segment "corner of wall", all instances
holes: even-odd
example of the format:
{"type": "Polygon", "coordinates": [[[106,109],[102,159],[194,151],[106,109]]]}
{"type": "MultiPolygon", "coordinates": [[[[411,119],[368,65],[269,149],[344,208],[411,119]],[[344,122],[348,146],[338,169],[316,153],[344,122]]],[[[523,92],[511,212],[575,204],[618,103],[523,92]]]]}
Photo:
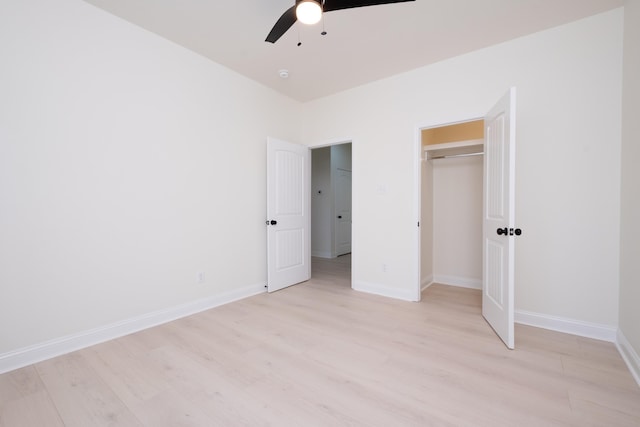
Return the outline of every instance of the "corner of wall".
{"type": "Polygon", "coordinates": [[[353,281],[352,288],[357,291],[373,294],[396,299],[413,302],[418,301],[410,290],[393,288],[379,284],[360,281],[353,281]]]}
{"type": "Polygon", "coordinates": [[[640,151],[640,147],[637,142],[640,137],[640,124],[637,119],[637,113],[640,106],[640,85],[637,76],[640,71],[640,2],[636,0],[628,0],[624,7],[624,43],[623,64],[621,162],[620,247],[619,282],[619,315],[618,348],[640,386],[640,360],[638,356],[640,352],[640,312],[637,305],[640,300],[640,284],[638,280],[640,273],[640,266],[637,261],[640,245],[640,225],[637,220],[640,213],[640,188],[638,184],[640,177],[640,171],[636,165],[640,151]]]}
{"type": "Polygon", "coordinates": [[[618,329],[617,334],[616,346],[622,357],[629,369],[636,382],[640,387],[640,357],[632,346],[627,339],[621,329],[618,329]]]}

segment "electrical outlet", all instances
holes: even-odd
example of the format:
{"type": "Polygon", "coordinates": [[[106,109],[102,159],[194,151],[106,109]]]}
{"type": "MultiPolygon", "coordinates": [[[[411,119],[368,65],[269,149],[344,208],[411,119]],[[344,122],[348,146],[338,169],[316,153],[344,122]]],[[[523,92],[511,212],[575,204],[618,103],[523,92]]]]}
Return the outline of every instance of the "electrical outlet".
{"type": "Polygon", "coordinates": [[[204,283],[205,281],[205,272],[198,272],[197,275],[197,283],[200,284],[204,283]]]}
{"type": "Polygon", "coordinates": [[[382,270],[383,272],[387,272],[388,271],[388,267],[386,263],[383,263],[382,266],[382,270]]]}

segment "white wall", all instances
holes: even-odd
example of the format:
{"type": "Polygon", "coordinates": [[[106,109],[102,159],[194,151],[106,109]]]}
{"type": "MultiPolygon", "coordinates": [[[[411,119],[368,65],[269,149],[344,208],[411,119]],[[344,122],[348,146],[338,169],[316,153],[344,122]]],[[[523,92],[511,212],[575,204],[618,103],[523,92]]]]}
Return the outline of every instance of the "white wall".
{"type": "Polygon", "coordinates": [[[336,169],[341,169],[349,171],[353,170],[352,169],[352,152],[351,143],[343,143],[345,144],[331,145],[331,162],[332,172],[335,172],[336,169]]]}
{"type": "Polygon", "coordinates": [[[482,288],[482,222],[483,192],[483,156],[475,156],[432,160],[433,198],[433,269],[435,282],[467,287],[482,288]]]}
{"type": "Polygon", "coordinates": [[[0,356],[29,346],[198,300],[235,292],[260,291],[266,280],[265,183],[266,136],[270,135],[291,140],[301,140],[297,127],[299,104],[195,54],[79,0],[22,0],[3,3],[0,15],[0,277],[0,356]],[[205,283],[195,283],[199,271],[205,272],[205,283]]]}
{"type": "Polygon", "coordinates": [[[434,278],[433,261],[433,228],[434,224],[433,217],[433,163],[426,160],[426,156],[421,147],[420,162],[420,167],[421,193],[419,197],[420,203],[420,235],[419,239],[420,261],[420,279],[421,289],[431,284],[434,278]]]}
{"type": "Polygon", "coordinates": [[[331,179],[331,147],[324,147],[312,150],[312,180],[311,199],[312,203],[311,236],[311,247],[312,255],[325,258],[331,258],[333,250],[333,189],[331,179]]]}
{"type": "Polygon", "coordinates": [[[354,249],[352,273],[355,287],[398,297],[413,298],[417,276],[415,194],[416,128],[482,117],[511,85],[518,89],[516,215],[517,223],[524,233],[516,243],[516,309],[613,326],[618,323],[618,289],[620,190],[619,177],[623,11],[619,9],[481,50],[308,103],[306,109],[306,140],[313,144],[345,135],[353,136],[354,198],[354,249]],[[383,263],[389,266],[385,273],[381,267],[383,263]]]}
{"type": "MultiPolygon", "coordinates": [[[[417,128],[481,117],[512,84],[518,87],[517,222],[525,233],[517,242],[516,307],[522,310],[610,325],[618,322],[618,281],[622,290],[621,327],[638,349],[637,313],[630,298],[637,302],[636,262],[637,238],[625,237],[620,245],[620,132],[622,72],[622,10],[617,10],[432,65],[307,104],[302,106],[203,58],[78,0],[25,0],[4,4],[0,16],[0,235],[0,356],[30,346],[206,298],[261,289],[266,277],[265,206],[265,137],[269,135],[316,145],[346,135],[353,137],[354,286],[406,299],[414,299],[418,268],[415,195],[416,134],[417,128]],[[195,284],[198,271],[206,272],[206,283],[195,284]],[[301,122],[300,110],[306,119],[304,130],[290,124],[301,122]],[[624,254],[619,281],[619,250],[624,254]]],[[[637,172],[625,162],[622,193],[624,233],[636,233],[637,172]]],[[[625,153],[635,154],[637,95],[625,97],[625,153]]],[[[636,88],[637,59],[626,62],[625,92],[636,88]]],[[[626,19],[638,25],[636,2],[626,19]]],[[[626,46],[628,57],[639,49],[631,40],[626,46]]],[[[636,41],[638,30],[627,30],[636,41]]]]}
{"type": "Polygon", "coordinates": [[[640,73],[640,0],[630,0],[625,5],[623,106],[622,117],[622,161],[621,190],[621,249],[620,278],[620,331],[628,341],[635,354],[635,368],[636,378],[640,384],[640,321],[640,177],[640,169],[637,164],[640,157],[640,122],[637,117],[640,110],[640,84],[638,80],[640,73]]]}
{"type": "Polygon", "coordinates": [[[351,213],[344,212],[345,205],[351,202],[349,195],[351,194],[353,188],[346,189],[347,186],[351,186],[351,178],[345,185],[345,178],[340,178],[341,171],[347,171],[352,172],[352,147],[350,142],[331,146],[331,177],[334,194],[333,200],[332,225],[333,244],[332,247],[332,258],[340,255],[344,255],[351,252],[351,224],[346,222],[342,223],[337,221],[338,214],[347,215],[350,222],[352,219],[351,213]]]}

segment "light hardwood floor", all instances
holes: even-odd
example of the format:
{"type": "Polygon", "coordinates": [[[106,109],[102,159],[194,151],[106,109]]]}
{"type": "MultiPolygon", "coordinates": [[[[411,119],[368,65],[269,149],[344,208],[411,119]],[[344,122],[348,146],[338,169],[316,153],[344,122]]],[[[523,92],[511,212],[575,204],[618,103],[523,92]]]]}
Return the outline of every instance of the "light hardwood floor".
{"type": "Polygon", "coordinates": [[[350,290],[350,258],[344,256],[335,260],[314,259],[313,280],[269,295],[263,294],[31,366],[0,376],[0,426],[57,426],[409,426],[640,426],[640,392],[613,344],[520,325],[516,326],[516,350],[508,351],[480,316],[480,291],[437,285],[425,290],[422,303],[403,302],[350,290]]]}

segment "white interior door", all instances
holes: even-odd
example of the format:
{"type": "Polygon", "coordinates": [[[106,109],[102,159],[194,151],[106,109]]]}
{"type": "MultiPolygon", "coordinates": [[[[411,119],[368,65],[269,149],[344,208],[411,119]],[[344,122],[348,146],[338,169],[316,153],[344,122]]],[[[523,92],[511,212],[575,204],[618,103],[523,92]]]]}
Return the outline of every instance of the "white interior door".
{"type": "Polygon", "coordinates": [[[337,168],[335,175],[335,189],[334,193],[335,197],[335,250],[336,256],[347,254],[351,252],[351,240],[352,216],[351,212],[352,198],[352,171],[337,168]]]}
{"type": "Polygon", "coordinates": [[[485,118],[484,190],[483,217],[483,281],[482,312],[484,317],[509,349],[514,349],[514,266],[515,172],[515,88],[511,88],[509,92],[495,105],[485,118]]]}
{"type": "Polygon", "coordinates": [[[304,146],[274,139],[268,137],[267,144],[267,262],[268,266],[267,289],[271,292],[308,280],[311,274],[310,235],[310,188],[311,174],[310,149],[304,146]]]}

